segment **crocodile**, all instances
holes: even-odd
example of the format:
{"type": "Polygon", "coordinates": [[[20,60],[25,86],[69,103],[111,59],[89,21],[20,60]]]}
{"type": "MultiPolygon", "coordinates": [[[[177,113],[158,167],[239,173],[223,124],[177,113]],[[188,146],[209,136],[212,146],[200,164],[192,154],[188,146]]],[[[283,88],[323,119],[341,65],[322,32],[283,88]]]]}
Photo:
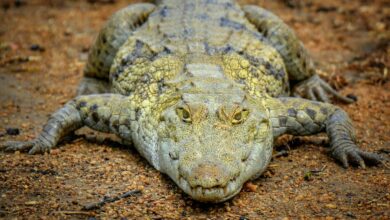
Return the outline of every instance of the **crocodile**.
{"type": "Polygon", "coordinates": [[[70,133],[84,126],[102,132],[115,134],[126,144],[134,147],[157,170],[167,175],[187,194],[195,200],[214,203],[226,201],[239,193],[246,181],[256,178],[266,169],[272,157],[274,140],[283,134],[298,135],[309,135],[325,132],[329,138],[329,154],[344,167],[351,165],[362,167],[379,164],[383,158],[374,153],[361,150],[357,146],[352,123],[345,111],[329,102],[332,97],[351,104],[354,100],[340,94],[320,77],[311,57],[292,29],[273,13],[256,5],[240,5],[232,0],[162,0],[152,3],[139,3],[130,5],[116,12],[103,27],[91,49],[76,96],[51,116],[41,132],[35,139],[27,141],[9,141],[1,144],[4,151],[27,151],[31,154],[48,152],[70,133]]]}

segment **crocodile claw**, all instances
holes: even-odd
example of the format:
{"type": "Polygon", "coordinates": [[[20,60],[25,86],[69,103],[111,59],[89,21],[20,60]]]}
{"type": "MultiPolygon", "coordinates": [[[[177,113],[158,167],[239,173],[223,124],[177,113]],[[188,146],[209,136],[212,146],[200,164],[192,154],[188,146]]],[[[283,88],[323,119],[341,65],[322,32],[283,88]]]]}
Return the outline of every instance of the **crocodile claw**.
{"type": "Polygon", "coordinates": [[[0,150],[4,150],[6,152],[11,152],[20,151],[24,152],[28,151],[29,154],[34,154],[48,152],[49,150],[50,149],[39,142],[34,140],[30,141],[9,141],[2,144],[1,143],[0,150]]]}
{"type": "Polygon", "coordinates": [[[353,103],[355,100],[352,99],[344,96],[335,90],[326,82],[317,75],[313,75],[312,77],[308,79],[297,85],[294,89],[294,96],[307,98],[311,100],[325,102],[329,103],[329,95],[331,95],[340,100],[347,103],[353,103]]]}
{"type": "Polygon", "coordinates": [[[332,156],[341,163],[344,168],[348,168],[351,163],[354,166],[359,166],[362,168],[366,168],[366,164],[371,165],[375,165],[382,164],[383,158],[379,155],[375,153],[366,152],[361,150],[354,145],[342,148],[337,148],[332,152],[332,156]]]}

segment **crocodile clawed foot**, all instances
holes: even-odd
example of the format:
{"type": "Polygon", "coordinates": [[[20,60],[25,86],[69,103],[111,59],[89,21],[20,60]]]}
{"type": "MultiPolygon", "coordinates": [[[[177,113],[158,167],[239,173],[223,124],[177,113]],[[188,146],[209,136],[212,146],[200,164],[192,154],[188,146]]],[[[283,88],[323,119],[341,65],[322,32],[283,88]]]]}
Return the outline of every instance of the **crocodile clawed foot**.
{"type": "Polygon", "coordinates": [[[366,152],[359,149],[355,146],[350,146],[352,147],[349,147],[337,149],[332,152],[332,156],[342,164],[344,168],[348,168],[350,163],[354,166],[359,166],[362,168],[366,168],[366,164],[369,165],[378,165],[383,163],[383,158],[379,155],[375,153],[366,152]]]}
{"type": "Polygon", "coordinates": [[[0,150],[7,152],[13,152],[18,151],[27,152],[27,150],[29,154],[34,154],[48,152],[49,150],[50,149],[39,142],[34,140],[30,140],[32,141],[9,141],[2,144],[1,143],[0,150]]]}
{"type": "Polygon", "coordinates": [[[328,83],[323,80],[317,75],[313,75],[312,77],[307,80],[306,80],[299,84],[294,88],[294,96],[307,98],[311,100],[325,102],[330,102],[329,99],[329,95],[333,95],[336,98],[344,102],[348,103],[352,103],[356,100],[349,98],[342,95],[331,87],[328,83]]]}
{"type": "Polygon", "coordinates": [[[33,146],[34,145],[33,141],[8,141],[3,143],[2,142],[0,149],[5,151],[6,152],[22,151],[26,151],[30,150],[33,146]]]}

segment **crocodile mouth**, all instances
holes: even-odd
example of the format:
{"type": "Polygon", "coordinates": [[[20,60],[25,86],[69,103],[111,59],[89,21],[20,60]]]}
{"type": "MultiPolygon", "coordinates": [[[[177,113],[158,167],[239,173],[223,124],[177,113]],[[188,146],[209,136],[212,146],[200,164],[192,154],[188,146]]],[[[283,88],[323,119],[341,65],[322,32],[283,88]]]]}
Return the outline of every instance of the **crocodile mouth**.
{"type": "Polygon", "coordinates": [[[182,189],[194,199],[203,202],[210,202],[214,203],[221,202],[225,201],[233,197],[240,192],[242,186],[237,187],[238,181],[237,183],[237,178],[234,178],[230,180],[229,181],[226,185],[222,186],[208,187],[208,188],[200,186],[192,187],[189,183],[184,177],[180,176],[179,179],[180,184],[183,188],[182,189]]]}

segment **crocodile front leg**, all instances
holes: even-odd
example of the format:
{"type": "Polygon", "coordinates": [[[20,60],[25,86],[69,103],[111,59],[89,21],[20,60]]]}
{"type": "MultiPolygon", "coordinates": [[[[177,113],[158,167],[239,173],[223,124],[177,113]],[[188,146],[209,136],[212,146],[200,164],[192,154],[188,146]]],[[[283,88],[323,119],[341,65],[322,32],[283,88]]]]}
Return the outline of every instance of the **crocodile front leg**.
{"type": "Polygon", "coordinates": [[[56,146],[59,141],[65,136],[83,126],[87,126],[98,131],[117,134],[119,136],[130,141],[130,125],[127,123],[130,116],[130,102],[128,97],[116,94],[100,94],[98,95],[78,96],[60,109],[52,115],[40,134],[34,139],[26,142],[18,141],[12,141],[6,142],[0,147],[8,151],[29,151],[30,154],[42,153],[47,151],[56,146]]]}
{"type": "Polygon", "coordinates": [[[325,131],[330,139],[331,154],[337,161],[341,162],[344,167],[348,167],[350,163],[354,165],[358,165],[364,168],[366,163],[375,165],[381,163],[382,158],[376,154],[363,151],[357,147],[353,127],[350,119],[345,111],[333,105],[325,103],[306,100],[298,98],[278,98],[280,99],[275,99],[269,107],[271,121],[273,128],[274,136],[276,137],[286,133],[296,135],[310,135],[325,131]]]}

